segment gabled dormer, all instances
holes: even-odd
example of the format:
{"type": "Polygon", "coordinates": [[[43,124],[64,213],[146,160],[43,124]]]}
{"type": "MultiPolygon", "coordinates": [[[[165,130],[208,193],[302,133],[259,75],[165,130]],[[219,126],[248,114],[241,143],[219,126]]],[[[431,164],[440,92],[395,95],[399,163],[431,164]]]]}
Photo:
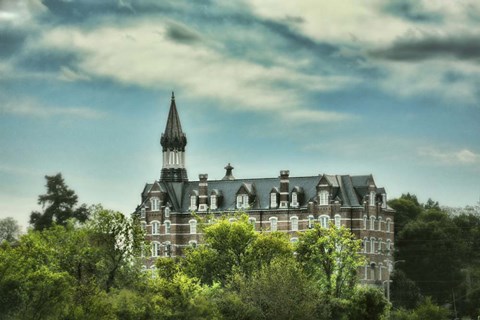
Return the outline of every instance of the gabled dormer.
{"type": "Polygon", "coordinates": [[[239,209],[244,209],[252,207],[256,197],[254,184],[250,183],[243,183],[236,193],[236,208],[239,209]]]}
{"type": "Polygon", "coordinates": [[[294,208],[297,208],[303,205],[305,196],[305,193],[303,188],[298,186],[295,186],[292,190],[290,198],[291,198],[290,206],[294,208]]]}
{"type": "Polygon", "coordinates": [[[197,210],[198,206],[199,194],[198,190],[191,190],[189,194],[189,200],[190,200],[188,209],[191,211],[193,211],[197,210]]]}
{"type": "Polygon", "coordinates": [[[209,201],[211,211],[212,210],[216,210],[223,205],[223,195],[222,191],[217,189],[213,189],[210,194],[209,201]]]}
{"type": "Polygon", "coordinates": [[[317,185],[316,190],[317,188],[317,196],[318,204],[321,206],[325,206],[330,204],[330,201],[332,197],[332,185],[331,183],[326,176],[327,175],[323,175],[320,179],[318,184],[317,185]]]}
{"type": "Polygon", "coordinates": [[[269,196],[270,202],[269,200],[270,206],[268,207],[273,208],[278,208],[280,195],[279,189],[277,187],[273,187],[275,188],[272,188],[269,194],[269,196]]]}

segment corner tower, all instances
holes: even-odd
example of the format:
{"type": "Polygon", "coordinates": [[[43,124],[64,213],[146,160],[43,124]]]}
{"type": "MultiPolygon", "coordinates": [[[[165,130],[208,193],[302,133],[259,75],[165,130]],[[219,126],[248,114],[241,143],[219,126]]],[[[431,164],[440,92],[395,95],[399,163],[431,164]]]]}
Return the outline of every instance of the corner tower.
{"type": "Polygon", "coordinates": [[[187,182],[188,180],[187,173],[185,167],[185,147],[187,143],[186,135],[183,133],[178,112],[176,107],[174,94],[172,91],[171,103],[166,126],[165,131],[161,136],[160,143],[162,147],[163,155],[163,165],[162,167],[160,181],[167,182],[187,182]]]}

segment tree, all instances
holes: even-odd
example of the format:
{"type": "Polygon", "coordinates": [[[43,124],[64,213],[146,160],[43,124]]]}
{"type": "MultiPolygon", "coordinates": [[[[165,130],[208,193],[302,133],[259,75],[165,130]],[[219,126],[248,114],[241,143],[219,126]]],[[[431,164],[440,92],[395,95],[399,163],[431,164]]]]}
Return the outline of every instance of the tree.
{"type": "Polygon", "coordinates": [[[350,302],[349,315],[348,320],[375,320],[388,319],[388,316],[390,304],[385,297],[384,293],[377,288],[367,287],[357,287],[353,296],[350,302]]]}
{"type": "Polygon", "coordinates": [[[42,230],[51,226],[55,223],[61,225],[65,225],[69,219],[74,218],[81,222],[85,222],[88,218],[89,214],[85,204],[79,207],[75,208],[78,201],[78,197],[73,190],[66,185],[61,173],[59,173],[53,176],[45,176],[47,183],[46,182],[47,193],[39,196],[37,204],[42,205],[43,213],[35,211],[31,213],[30,220],[30,224],[32,224],[35,230],[42,230]]]}
{"type": "Polygon", "coordinates": [[[296,247],[297,258],[303,267],[308,276],[316,280],[320,287],[325,291],[327,296],[338,298],[349,298],[354,290],[357,280],[357,268],[364,264],[364,258],[360,255],[361,247],[361,241],[355,239],[353,234],[347,229],[343,227],[338,228],[331,224],[329,228],[323,228],[319,224],[315,224],[314,228],[306,231],[300,235],[298,243],[296,247]]]}
{"type": "Polygon", "coordinates": [[[0,219],[0,244],[2,241],[13,242],[17,240],[20,233],[20,228],[17,221],[10,217],[6,217],[8,218],[0,219]]]}
{"type": "Polygon", "coordinates": [[[423,211],[423,207],[419,203],[416,196],[409,193],[403,194],[400,198],[391,200],[387,204],[395,210],[395,220],[394,227],[395,237],[404,228],[407,223],[416,219],[423,211]]]}

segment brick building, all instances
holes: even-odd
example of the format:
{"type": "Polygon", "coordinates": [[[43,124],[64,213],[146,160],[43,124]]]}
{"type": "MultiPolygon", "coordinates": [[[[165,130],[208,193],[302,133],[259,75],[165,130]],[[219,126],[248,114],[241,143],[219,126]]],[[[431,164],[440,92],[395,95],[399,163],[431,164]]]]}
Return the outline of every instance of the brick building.
{"type": "Polygon", "coordinates": [[[189,181],[185,165],[185,149],[188,141],[182,129],[173,93],[165,130],[160,139],[163,155],[163,163],[160,180],[146,184],[141,196],[141,202],[136,211],[152,247],[152,257],[181,255],[183,247],[196,245],[201,239],[197,229],[197,222],[192,212],[198,215],[211,214],[233,213],[241,210],[247,213],[256,230],[277,231],[288,232],[291,241],[296,241],[299,233],[312,227],[313,223],[319,223],[326,228],[331,221],[338,226],[349,228],[357,238],[363,241],[363,253],[367,259],[367,263],[359,272],[359,276],[364,283],[380,283],[388,279],[393,247],[393,225],[394,211],[388,207],[385,189],[376,186],[372,175],[353,176],[347,175],[329,175],[325,174],[303,177],[291,177],[289,170],[281,170],[278,177],[247,179],[236,179],[233,174],[233,168],[229,163],[225,168],[226,172],[223,180],[208,180],[208,174],[201,174],[197,181],[189,181]]]}

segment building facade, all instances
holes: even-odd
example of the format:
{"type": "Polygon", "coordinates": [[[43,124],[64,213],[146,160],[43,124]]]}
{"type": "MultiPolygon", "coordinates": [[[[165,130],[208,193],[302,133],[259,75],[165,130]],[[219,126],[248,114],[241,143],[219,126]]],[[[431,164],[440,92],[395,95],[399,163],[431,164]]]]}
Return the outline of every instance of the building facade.
{"type": "Polygon", "coordinates": [[[195,217],[207,214],[221,214],[242,211],[247,213],[250,221],[258,231],[281,231],[289,234],[291,241],[297,241],[299,233],[312,227],[314,223],[319,223],[324,227],[329,227],[330,223],[348,228],[357,238],[362,240],[362,253],[366,256],[367,264],[358,271],[362,282],[370,284],[380,284],[389,279],[394,242],[394,211],[388,207],[385,189],[377,186],[371,174],[358,176],[322,174],[304,177],[293,177],[288,170],[279,171],[279,177],[247,179],[236,179],[233,174],[233,168],[229,163],[225,168],[225,177],[220,180],[208,180],[208,174],[200,174],[197,181],[189,181],[185,165],[187,138],[182,129],[173,92],[165,130],[160,139],[163,155],[163,164],[159,180],[146,184],[141,194],[141,203],[137,208],[136,212],[151,244],[151,255],[150,264],[156,257],[167,256],[181,256],[184,248],[188,246],[196,246],[201,240],[195,217]]]}

